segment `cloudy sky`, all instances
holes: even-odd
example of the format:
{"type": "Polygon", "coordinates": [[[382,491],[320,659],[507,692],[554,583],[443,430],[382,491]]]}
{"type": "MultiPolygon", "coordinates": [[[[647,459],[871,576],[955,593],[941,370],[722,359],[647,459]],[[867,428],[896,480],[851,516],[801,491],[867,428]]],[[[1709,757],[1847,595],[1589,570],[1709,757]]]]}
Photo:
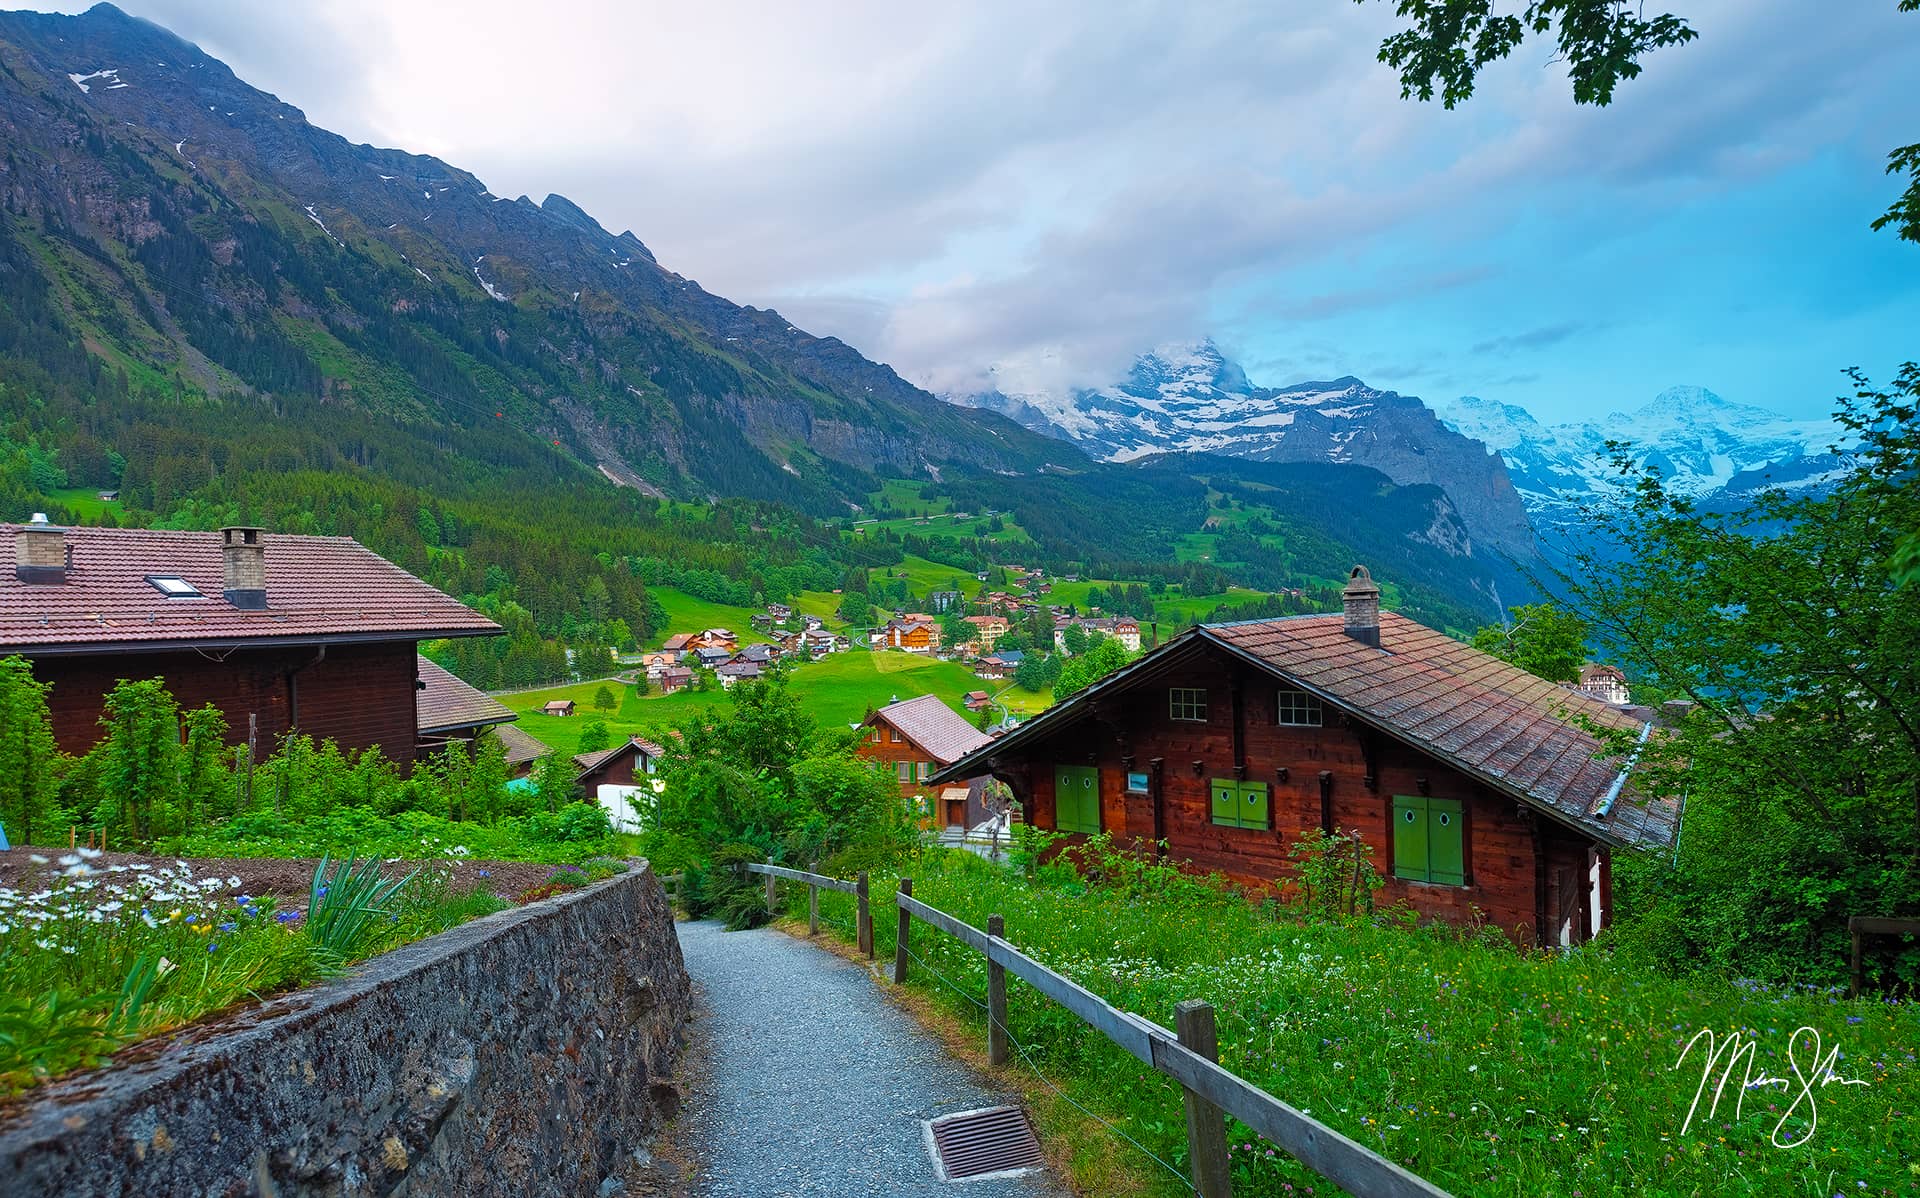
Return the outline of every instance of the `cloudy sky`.
{"type": "Polygon", "coordinates": [[[1657,54],[1609,109],[1576,109],[1549,45],[1529,46],[1488,73],[1476,98],[1455,111],[1399,99],[1397,79],[1373,55],[1394,22],[1391,3],[1308,0],[1152,4],[1120,0],[922,5],[335,0],[290,5],[241,0],[120,0],[227,61],[241,76],[351,139],[431,153],[476,173],[498,195],[564,193],[616,231],[630,227],[666,265],[739,302],[774,307],[813,332],[835,334],[934,390],[1039,390],[1112,379],[1143,348],[1210,335],[1267,385],[1350,374],[1442,404],[1463,393],[1520,403],[1553,420],[1636,407],[1670,384],[1695,384],[1799,416],[1825,413],[1848,364],[1882,375],[1920,352],[1920,248],[1866,227],[1899,189],[1882,173],[1888,149],[1920,139],[1920,20],[1887,0],[1668,0],[1702,33],[1697,43],[1657,54]]]}

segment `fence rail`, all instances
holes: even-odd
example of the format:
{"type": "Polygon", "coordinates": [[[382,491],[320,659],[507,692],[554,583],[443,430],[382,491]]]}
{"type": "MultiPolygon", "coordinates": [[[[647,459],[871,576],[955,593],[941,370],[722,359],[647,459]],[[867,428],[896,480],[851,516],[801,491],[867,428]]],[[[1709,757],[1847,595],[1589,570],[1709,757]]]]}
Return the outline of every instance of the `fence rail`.
{"type": "MultiPolygon", "coordinates": [[[[912,896],[912,879],[902,879],[894,901],[899,914],[894,967],[894,981],[905,983],[909,972],[911,921],[916,919],[949,934],[985,956],[989,964],[989,1060],[997,1066],[1008,1060],[1005,974],[1012,973],[1113,1041],[1119,1048],[1183,1085],[1194,1187],[1204,1198],[1231,1198],[1225,1115],[1232,1115],[1267,1140],[1350,1193],[1385,1198],[1450,1198],[1447,1192],[1217,1064],[1213,1007],[1203,1002],[1184,1002],[1176,1008],[1178,1032],[1112,1005],[1097,994],[1027,956],[1000,934],[1004,923],[998,914],[989,917],[989,930],[979,929],[912,896]]],[[[859,894],[863,951],[874,957],[864,875],[854,884],[775,866],[749,864],[747,870],[767,875],[769,907],[774,907],[773,879],[784,878],[810,886],[810,910],[817,912],[817,888],[821,887],[859,894]]]]}
{"type": "Polygon", "coordinates": [[[809,935],[818,934],[819,916],[818,894],[821,888],[856,896],[856,939],[858,949],[871,960],[876,958],[870,906],[868,873],[861,871],[853,882],[762,863],[748,863],[745,867],[747,872],[766,875],[766,904],[770,912],[776,909],[776,881],[783,879],[808,885],[809,935]]]}

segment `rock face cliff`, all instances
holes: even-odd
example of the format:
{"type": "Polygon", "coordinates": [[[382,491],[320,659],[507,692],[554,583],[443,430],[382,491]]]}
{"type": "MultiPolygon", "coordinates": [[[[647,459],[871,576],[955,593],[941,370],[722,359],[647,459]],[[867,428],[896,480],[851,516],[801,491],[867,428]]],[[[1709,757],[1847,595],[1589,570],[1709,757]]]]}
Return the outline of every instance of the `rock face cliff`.
{"type": "MultiPolygon", "coordinates": [[[[523,426],[532,444],[554,443],[618,481],[684,495],[732,494],[790,501],[816,511],[844,511],[878,473],[924,477],[944,464],[1013,473],[1085,461],[1078,453],[997,416],[948,406],[837,340],[812,336],[773,311],[735,305],[662,265],[633,232],[611,233],[565,197],[495,197],[474,175],[432,157],[356,144],[310,124],[300,110],[248,85],[219,61],[161,28],[103,4],[78,17],[0,12],[0,260],[38,286],[96,361],[207,396],[268,393],[367,406],[433,428],[499,420],[523,426]]],[[[38,355],[51,372],[77,368],[53,345],[38,355]]]]}
{"type": "Polygon", "coordinates": [[[1125,379],[1108,386],[1054,394],[1012,396],[999,392],[950,399],[997,411],[1035,430],[1073,442],[1094,457],[1122,461],[1159,453],[1211,454],[1269,462],[1334,462],[1369,466],[1401,485],[1432,484],[1444,489],[1468,531],[1481,545],[1525,562],[1534,555],[1534,534],[1504,462],[1484,445],[1445,424],[1419,399],[1373,388],[1351,376],[1278,388],[1259,388],[1209,340],[1197,345],[1166,347],[1139,358],[1125,379]]]}

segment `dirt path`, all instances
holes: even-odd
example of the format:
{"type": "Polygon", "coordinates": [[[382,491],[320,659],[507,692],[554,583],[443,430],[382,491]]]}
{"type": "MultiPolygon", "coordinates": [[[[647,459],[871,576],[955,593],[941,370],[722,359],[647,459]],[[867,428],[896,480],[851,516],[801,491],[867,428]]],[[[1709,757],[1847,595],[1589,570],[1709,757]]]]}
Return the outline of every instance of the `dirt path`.
{"type": "Polygon", "coordinates": [[[963,1193],[981,1198],[1017,1195],[1063,1198],[1066,1192],[1043,1175],[952,1184],[937,1179],[924,1139],[923,1119],[1016,1101],[986,1085],[885,997],[861,966],[773,930],[726,933],[716,921],[681,922],[678,935],[686,965],[695,982],[704,1064],[691,1082],[683,1117],[685,1143],[694,1158],[693,1193],[711,1198],[808,1196],[914,1198],[963,1193]]]}

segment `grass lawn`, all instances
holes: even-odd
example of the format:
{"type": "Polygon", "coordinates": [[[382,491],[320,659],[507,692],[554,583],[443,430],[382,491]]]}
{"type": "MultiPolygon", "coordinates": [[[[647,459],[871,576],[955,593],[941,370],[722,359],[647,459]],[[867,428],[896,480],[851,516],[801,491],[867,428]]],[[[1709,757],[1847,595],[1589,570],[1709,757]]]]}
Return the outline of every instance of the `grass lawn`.
{"type": "MultiPolygon", "coordinates": [[[[1176,1002],[1203,998],[1215,1007],[1222,1065],[1457,1195],[1625,1195],[1911,1195],[1920,1171],[1913,1112],[1920,1107],[1920,1004],[1845,1000],[1826,990],[1777,989],[1705,976],[1668,978],[1600,946],[1564,953],[1520,954],[1500,936],[1406,927],[1386,916],[1346,923],[1303,922],[1296,907],[1254,906],[1239,894],[1159,870],[1109,864],[1104,885],[1044,865],[1035,884],[968,854],[929,849],[899,869],[915,878],[915,896],[977,927],[1001,913],[1008,941],[1123,1008],[1172,1026],[1176,1002]],[[1755,1043],[1751,1077],[1789,1080],[1740,1092],[1745,1065],[1737,1065],[1716,1112],[1710,1082],[1689,1125],[1688,1110],[1702,1079],[1701,1047],[1673,1068],[1690,1040],[1704,1028],[1755,1043]],[[1797,1078],[1825,1078],[1824,1055],[1838,1048],[1832,1074],[1865,1085],[1815,1084],[1808,1098],[1797,1078]],[[1817,1030],[1823,1048],[1802,1040],[1789,1050],[1797,1027],[1817,1030]]],[[[1179,1086],[1125,1054],[1022,982],[1009,979],[1009,1029],[1053,1082],[1166,1160],[1183,1160],[1185,1135],[1179,1086]]],[[[913,950],[947,982],[916,963],[909,984],[984,1041],[979,1009],[987,988],[984,958],[952,937],[916,923],[913,950]]],[[[1075,1142],[1071,1170],[1087,1192],[1168,1195],[1189,1193],[1123,1142],[1099,1133],[1075,1142]],[[1131,1185],[1098,1180],[1118,1157],[1138,1164],[1131,1185]]],[[[1229,1125],[1235,1195],[1277,1198],[1334,1193],[1329,1185],[1236,1124],[1229,1125]]],[[[822,894],[822,921],[847,936],[852,899],[822,894]]],[[[874,919],[879,956],[893,954],[894,919],[874,919]]],[[[1025,1085],[1034,1075],[1018,1056],[1007,1079],[1025,1085]]],[[[875,872],[873,893],[891,895],[896,881],[875,872]]],[[[797,888],[788,888],[789,912],[805,909],[797,888]]]]}
{"type": "Polygon", "coordinates": [[[657,599],[668,617],[666,628],[653,639],[649,647],[656,648],[671,634],[696,632],[712,627],[726,627],[741,638],[741,643],[767,642],[772,638],[752,628],[750,622],[752,616],[765,610],[708,602],[671,587],[649,587],[648,592],[657,599]]]}
{"type": "MultiPolygon", "coordinates": [[[[869,708],[927,693],[939,694],[955,711],[972,720],[962,701],[965,693],[978,689],[997,695],[1015,713],[1029,716],[1051,704],[1051,693],[1040,694],[979,678],[963,665],[902,653],[853,650],[794,667],[790,685],[822,725],[857,723],[869,708]]],[[[599,683],[584,683],[499,696],[500,701],[521,714],[517,726],[560,752],[576,753],[581,729],[593,719],[605,719],[615,741],[633,733],[655,738],[670,724],[703,707],[726,701],[722,690],[641,696],[626,687],[610,683],[622,702],[613,714],[596,711],[591,704],[599,683]],[[537,709],[555,698],[573,698],[579,711],[572,717],[545,716],[537,709]]]]}
{"type": "Polygon", "coordinates": [[[105,512],[119,506],[114,502],[98,499],[99,489],[83,487],[58,489],[50,493],[51,497],[78,513],[82,519],[97,522],[105,512]]]}

